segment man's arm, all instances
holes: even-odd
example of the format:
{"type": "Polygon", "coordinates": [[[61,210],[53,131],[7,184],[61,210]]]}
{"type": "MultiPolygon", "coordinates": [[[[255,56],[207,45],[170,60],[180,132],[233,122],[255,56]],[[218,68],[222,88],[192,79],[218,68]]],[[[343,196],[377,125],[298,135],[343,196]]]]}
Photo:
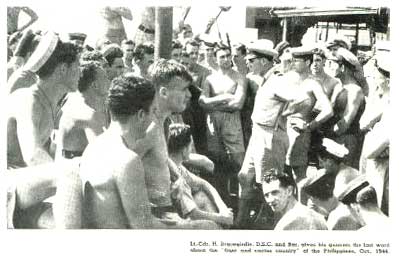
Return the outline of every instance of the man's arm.
{"type": "Polygon", "coordinates": [[[44,134],[43,132],[44,130],[51,120],[49,119],[44,119],[43,116],[45,114],[44,109],[41,104],[35,103],[33,98],[26,103],[26,108],[21,110],[21,113],[17,117],[17,134],[23,158],[29,167],[30,166],[52,162],[54,162],[52,158],[45,148],[44,145],[47,136],[49,139],[51,134],[44,134]]]}
{"type": "Polygon", "coordinates": [[[313,121],[309,123],[309,128],[312,130],[319,126],[325,122],[330,118],[333,116],[334,112],[330,101],[326,95],[322,88],[318,83],[312,82],[312,91],[316,99],[316,102],[321,110],[320,112],[313,121]]]}
{"type": "Polygon", "coordinates": [[[246,79],[242,75],[238,74],[235,75],[237,85],[235,94],[232,97],[232,98],[227,105],[222,105],[223,109],[225,109],[229,111],[237,111],[241,110],[244,104],[246,97],[247,86],[246,85],[246,79]]]}
{"type": "Polygon", "coordinates": [[[36,21],[37,21],[38,17],[36,13],[31,9],[28,7],[22,7],[21,10],[27,14],[30,18],[30,20],[25,24],[19,28],[18,27],[18,31],[22,31],[31,25],[36,21]]]}
{"type": "Polygon", "coordinates": [[[211,88],[211,84],[208,78],[209,77],[207,77],[203,85],[202,92],[199,99],[199,103],[201,107],[207,111],[213,111],[215,110],[217,106],[221,105],[226,104],[232,99],[233,95],[227,94],[220,95],[212,97],[210,97],[211,88]]]}
{"type": "Polygon", "coordinates": [[[113,8],[110,8],[111,11],[116,13],[120,16],[125,18],[126,19],[131,21],[133,18],[132,13],[130,9],[125,7],[117,7],[113,8]]]}

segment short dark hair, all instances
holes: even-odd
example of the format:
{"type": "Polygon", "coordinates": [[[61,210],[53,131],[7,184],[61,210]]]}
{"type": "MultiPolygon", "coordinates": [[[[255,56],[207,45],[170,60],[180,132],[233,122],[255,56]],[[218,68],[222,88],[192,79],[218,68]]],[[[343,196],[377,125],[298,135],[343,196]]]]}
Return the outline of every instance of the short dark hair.
{"type": "Polygon", "coordinates": [[[197,40],[192,39],[188,40],[185,44],[185,48],[187,48],[187,45],[195,46],[196,47],[200,47],[200,46],[199,42],[195,41],[197,40]]]}
{"type": "Polygon", "coordinates": [[[234,47],[235,49],[240,51],[242,55],[246,55],[247,51],[246,46],[243,44],[236,44],[238,45],[234,45],[234,47]]]}
{"type": "Polygon", "coordinates": [[[370,209],[378,207],[377,193],[376,192],[375,188],[371,186],[367,186],[359,191],[356,196],[356,202],[362,207],[366,209],[370,209]]]}
{"type": "Polygon", "coordinates": [[[82,60],[80,61],[94,61],[103,62],[104,60],[104,58],[101,52],[97,50],[94,50],[90,51],[84,51],[81,55],[80,59],[82,60]]]}
{"type": "Polygon", "coordinates": [[[109,66],[112,66],[115,59],[118,58],[122,58],[124,55],[122,49],[119,47],[109,47],[113,50],[108,51],[106,55],[104,56],[107,61],[109,66]]]}
{"type": "Polygon", "coordinates": [[[230,53],[231,53],[231,49],[229,48],[230,47],[223,44],[217,44],[215,47],[214,52],[215,58],[216,56],[218,51],[224,50],[228,50],[229,52],[230,53]]]}
{"type": "Polygon", "coordinates": [[[141,109],[149,113],[150,104],[151,105],[154,99],[156,91],[151,82],[142,78],[127,74],[114,78],[111,85],[106,102],[111,114],[112,119],[122,123],[126,123],[129,117],[136,114],[141,109]]]}
{"type": "Polygon", "coordinates": [[[191,83],[193,81],[192,77],[184,65],[181,64],[174,60],[169,60],[161,58],[157,60],[148,68],[149,78],[154,84],[157,89],[159,89],[161,85],[165,85],[169,83],[173,78],[178,77],[182,79],[191,83]]]}
{"type": "Polygon", "coordinates": [[[282,171],[275,168],[273,168],[269,170],[264,174],[263,175],[263,180],[265,183],[269,183],[276,180],[279,180],[280,184],[280,186],[285,188],[289,186],[292,186],[295,190],[296,188],[296,183],[294,179],[292,174],[288,174],[288,173],[282,171]]]}
{"type": "Polygon", "coordinates": [[[154,54],[154,47],[153,45],[149,45],[139,44],[140,45],[136,46],[133,54],[134,59],[138,60],[142,60],[144,58],[145,54],[154,54]]]}
{"type": "Polygon", "coordinates": [[[123,41],[122,39],[121,45],[125,44],[128,45],[134,45],[134,42],[133,41],[128,39],[124,39],[123,41]]]}
{"type": "Polygon", "coordinates": [[[172,49],[182,49],[183,47],[183,46],[180,42],[176,41],[173,41],[172,44],[172,49]]]}
{"type": "Polygon", "coordinates": [[[190,126],[183,124],[171,124],[169,127],[168,140],[167,138],[168,144],[168,150],[169,154],[173,153],[177,153],[179,152],[189,145],[190,145],[191,141],[191,130],[190,126]]]}
{"type": "Polygon", "coordinates": [[[327,55],[323,49],[319,48],[314,48],[312,51],[313,55],[317,55],[323,58],[324,59],[328,58],[327,57],[327,55]]]}
{"type": "Polygon", "coordinates": [[[96,61],[85,61],[80,64],[80,68],[81,76],[78,83],[78,89],[81,93],[87,90],[91,84],[95,81],[97,74],[97,70],[103,69],[100,63],[96,61]]]}
{"type": "Polygon", "coordinates": [[[55,49],[49,58],[45,63],[36,73],[39,77],[40,78],[48,77],[49,76],[53,73],[55,69],[58,64],[67,63],[65,64],[70,65],[78,59],[79,49],[78,45],[68,42],[63,42],[59,40],[57,44],[55,49]]]}

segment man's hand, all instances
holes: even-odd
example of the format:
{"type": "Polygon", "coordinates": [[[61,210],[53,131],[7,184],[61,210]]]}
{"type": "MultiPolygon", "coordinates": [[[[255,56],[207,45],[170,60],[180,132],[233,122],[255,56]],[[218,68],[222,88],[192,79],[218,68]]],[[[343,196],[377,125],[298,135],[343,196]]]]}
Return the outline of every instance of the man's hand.
{"type": "Polygon", "coordinates": [[[307,122],[301,119],[297,118],[291,118],[290,121],[290,126],[296,131],[300,133],[301,133],[308,129],[308,127],[307,122]]]}
{"type": "Polygon", "coordinates": [[[233,225],[233,213],[231,209],[225,209],[227,210],[223,210],[219,213],[221,216],[221,218],[219,222],[224,225],[233,225]]]}

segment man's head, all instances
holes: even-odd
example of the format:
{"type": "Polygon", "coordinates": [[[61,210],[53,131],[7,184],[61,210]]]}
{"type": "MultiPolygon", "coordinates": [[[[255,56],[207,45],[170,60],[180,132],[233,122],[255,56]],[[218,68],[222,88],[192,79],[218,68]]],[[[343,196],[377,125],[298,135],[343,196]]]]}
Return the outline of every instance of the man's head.
{"type": "Polygon", "coordinates": [[[154,61],[154,46],[152,45],[140,44],[138,45],[137,45],[134,51],[134,60],[136,64],[140,69],[143,74],[147,74],[146,73],[149,67],[154,61]]]}
{"type": "Polygon", "coordinates": [[[390,53],[388,52],[377,52],[376,57],[375,63],[376,69],[373,76],[376,86],[381,88],[384,92],[388,92],[389,91],[390,71],[390,63],[391,65],[390,57],[390,53]]]}
{"type": "Polygon", "coordinates": [[[77,45],[82,48],[83,48],[85,40],[86,40],[87,35],[83,33],[78,33],[79,32],[75,33],[69,33],[69,40],[73,43],[77,45]]]}
{"type": "Polygon", "coordinates": [[[113,80],[114,78],[119,76],[123,74],[124,70],[123,52],[121,48],[116,44],[112,44],[105,46],[103,50],[102,51],[103,55],[107,61],[108,62],[108,66],[106,70],[109,80],[113,80]]]}
{"type": "Polygon", "coordinates": [[[313,75],[317,75],[323,73],[324,71],[325,66],[326,62],[326,55],[324,51],[324,50],[317,48],[313,50],[313,58],[311,68],[313,75]]]}
{"type": "Polygon", "coordinates": [[[231,51],[229,47],[224,45],[217,45],[216,49],[215,50],[215,54],[218,66],[220,69],[227,70],[231,68],[232,67],[232,63],[231,61],[232,57],[231,55],[231,51]]]}
{"type": "Polygon", "coordinates": [[[169,154],[182,154],[182,158],[185,160],[188,159],[191,150],[192,136],[190,126],[183,124],[171,124],[169,127],[168,142],[167,140],[169,154]]]}
{"type": "Polygon", "coordinates": [[[183,39],[185,39],[193,37],[193,33],[192,28],[189,24],[184,24],[181,32],[179,33],[181,34],[183,39]]]}
{"type": "Polygon", "coordinates": [[[108,67],[108,63],[106,59],[105,59],[100,51],[96,50],[91,50],[93,51],[85,51],[81,54],[80,59],[80,63],[85,62],[91,61],[95,61],[101,64],[102,68],[105,69],[108,67]]]}
{"type": "Polygon", "coordinates": [[[95,61],[87,61],[80,63],[81,76],[78,85],[78,89],[81,93],[86,92],[90,93],[97,98],[104,99],[106,98],[110,84],[105,71],[102,67],[100,63],[95,61]]]}
{"type": "Polygon", "coordinates": [[[191,40],[187,42],[185,46],[185,53],[188,54],[189,57],[192,64],[196,64],[198,60],[199,54],[199,44],[195,40],[191,40]]]}
{"type": "Polygon", "coordinates": [[[178,62],[180,62],[183,46],[177,41],[173,41],[172,46],[171,54],[171,58],[178,62]]]}
{"type": "Polygon", "coordinates": [[[332,175],[336,175],[338,172],[340,167],[339,166],[342,162],[345,156],[349,153],[348,149],[344,146],[340,144],[339,144],[332,140],[327,138],[323,138],[322,144],[319,150],[318,151],[319,165],[320,167],[325,169],[328,174],[332,175]]]}
{"type": "Polygon", "coordinates": [[[124,39],[121,44],[121,48],[123,52],[124,56],[126,60],[132,60],[133,58],[135,44],[134,43],[132,40],[130,40],[124,39]]]}
{"type": "Polygon", "coordinates": [[[245,45],[240,43],[233,45],[232,48],[233,63],[236,65],[237,65],[243,62],[244,64],[246,53],[247,55],[247,50],[245,45]]]}
{"type": "Polygon", "coordinates": [[[323,170],[319,170],[316,174],[307,178],[306,179],[303,184],[304,191],[311,197],[317,199],[321,201],[324,201],[329,199],[333,196],[333,192],[335,185],[335,180],[336,176],[327,173],[323,170]]]}
{"type": "Polygon", "coordinates": [[[191,94],[189,90],[189,87],[193,79],[185,67],[181,64],[173,60],[159,59],[148,68],[149,78],[155,86],[158,92],[159,98],[159,105],[162,112],[169,113],[179,113],[184,111],[191,98],[191,94]]]}
{"type": "Polygon", "coordinates": [[[327,60],[331,63],[332,61],[332,64],[333,68],[330,67],[329,73],[333,76],[337,77],[341,77],[347,75],[354,77],[354,74],[360,70],[361,70],[361,66],[359,61],[357,57],[352,53],[348,50],[342,47],[339,47],[335,55],[327,55],[329,56],[327,60]]]}
{"type": "Polygon", "coordinates": [[[274,169],[270,169],[264,176],[262,186],[265,200],[275,213],[281,213],[285,211],[289,204],[292,199],[294,199],[294,192],[296,188],[296,184],[293,178],[293,176],[281,171],[274,169]]]}
{"type": "Polygon", "coordinates": [[[302,46],[300,47],[293,48],[291,49],[292,59],[292,69],[296,72],[300,74],[301,73],[305,73],[310,71],[310,67],[312,63],[313,59],[313,54],[311,49],[302,46]]]}
{"type": "Polygon", "coordinates": [[[344,48],[348,50],[352,49],[352,45],[349,39],[348,39],[344,36],[340,35],[336,35],[332,40],[327,42],[326,46],[333,55],[336,55],[339,48],[344,48]]]}
{"type": "Polygon", "coordinates": [[[245,58],[247,62],[247,65],[250,71],[251,72],[258,75],[266,72],[273,67],[274,61],[278,54],[276,50],[274,49],[272,40],[261,39],[251,43],[247,46],[248,52],[245,58]]]}
{"type": "Polygon", "coordinates": [[[48,32],[43,35],[37,47],[24,66],[24,69],[36,73],[40,79],[46,79],[51,78],[56,79],[57,82],[64,85],[71,91],[77,90],[78,84],[78,80],[80,76],[79,67],[79,49],[75,44],[67,42],[67,43],[60,41],[58,36],[52,32],[48,32]]]}
{"type": "Polygon", "coordinates": [[[107,104],[113,121],[118,122],[125,125],[130,119],[134,119],[136,126],[145,133],[145,131],[152,121],[157,110],[157,104],[155,101],[155,95],[156,93],[152,83],[142,78],[129,75],[123,75],[113,79],[107,98],[107,104]]]}

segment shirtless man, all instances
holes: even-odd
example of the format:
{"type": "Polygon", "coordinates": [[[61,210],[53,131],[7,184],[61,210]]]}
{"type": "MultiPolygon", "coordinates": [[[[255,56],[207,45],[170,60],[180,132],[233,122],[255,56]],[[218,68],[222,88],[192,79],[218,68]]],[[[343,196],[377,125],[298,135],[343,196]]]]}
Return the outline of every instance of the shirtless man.
{"type": "Polygon", "coordinates": [[[190,155],[192,141],[190,127],[184,124],[174,124],[169,126],[168,146],[169,156],[176,164],[179,168],[179,175],[172,184],[172,197],[182,217],[189,217],[194,220],[203,219],[211,220],[224,226],[232,225],[233,221],[233,215],[231,210],[229,210],[214,187],[205,180],[193,174],[183,165],[183,161],[188,160],[190,155]]]}
{"type": "Polygon", "coordinates": [[[111,7],[107,6],[100,11],[101,16],[103,20],[104,25],[103,35],[100,41],[104,41],[106,39],[113,43],[120,45],[123,40],[128,38],[127,37],[122,19],[123,18],[131,21],[133,17],[132,16],[131,10],[125,7],[111,7]]]}
{"type": "Polygon", "coordinates": [[[301,47],[292,49],[292,65],[293,70],[284,75],[293,91],[292,95],[296,101],[304,101],[298,109],[292,109],[293,104],[290,104],[287,110],[291,113],[288,119],[288,126],[287,131],[289,138],[289,148],[287,154],[287,163],[292,169],[296,178],[296,184],[306,177],[306,172],[308,164],[308,152],[310,147],[311,137],[311,131],[315,130],[321,124],[328,120],[333,114],[332,107],[328,98],[319,83],[312,78],[310,68],[313,57],[313,52],[308,48],[301,47]],[[312,117],[312,109],[316,106],[321,110],[315,118],[312,117]]]}
{"type": "Polygon", "coordinates": [[[147,195],[147,190],[145,185],[144,168],[141,162],[141,156],[134,151],[137,141],[145,137],[147,129],[152,122],[157,111],[157,105],[155,97],[155,90],[150,82],[140,78],[120,76],[114,80],[108,94],[107,103],[112,119],[109,129],[96,140],[88,145],[81,160],[80,173],[84,189],[84,210],[85,228],[117,228],[122,229],[131,228],[135,229],[156,228],[165,228],[163,224],[151,214],[151,207],[147,195]]]}
{"type": "Polygon", "coordinates": [[[173,162],[168,160],[168,152],[164,127],[165,120],[173,113],[180,113],[184,111],[191,97],[189,87],[192,81],[191,75],[187,71],[184,66],[172,60],[158,59],[149,69],[149,77],[156,88],[157,92],[157,98],[159,109],[155,122],[150,141],[146,147],[150,148],[145,154],[142,160],[144,165],[145,173],[145,181],[149,199],[153,207],[152,211],[155,216],[177,222],[176,228],[191,228],[210,229],[217,228],[216,224],[210,221],[202,221],[198,222],[179,219],[177,212],[172,205],[170,185],[171,187],[171,176],[168,168],[172,169],[172,173],[178,173],[177,168],[173,162]]]}
{"type": "Polygon", "coordinates": [[[365,108],[365,99],[363,90],[354,74],[360,66],[357,58],[350,52],[343,48],[339,48],[335,56],[328,59],[331,66],[331,72],[335,77],[339,78],[343,86],[343,90],[337,95],[334,107],[334,117],[329,120],[321,129],[326,137],[334,139],[338,143],[343,144],[348,148],[349,152],[345,159],[345,164],[355,168],[359,168],[359,162],[362,145],[362,137],[359,133],[359,122],[365,108]]]}
{"type": "Polygon", "coordinates": [[[7,7],[7,31],[8,35],[10,35],[16,32],[21,32],[34,23],[38,18],[37,14],[34,11],[28,7],[19,7],[13,6],[15,7],[7,7]],[[25,24],[21,26],[18,25],[19,20],[19,16],[21,11],[25,13],[25,14],[29,16],[29,21],[25,24]]]}
{"type": "Polygon", "coordinates": [[[90,142],[104,131],[108,125],[108,118],[105,106],[105,101],[110,84],[110,82],[107,78],[106,73],[98,62],[90,61],[81,63],[81,75],[78,86],[78,92],[71,93],[62,108],[62,114],[59,125],[59,131],[57,135],[59,136],[58,152],[58,157],[62,157],[70,159],[81,155],[88,144],[90,142]]]}
{"type": "Polygon", "coordinates": [[[78,49],[74,44],[61,42],[55,33],[47,32],[42,38],[38,46],[26,64],[24,68],[37,74],[39,79],[36,84],[28,88],[19,89],[11,94],[8,99],[9,103],[9,110],[7,126],[8,160],[8,167],[24,167],[54,161],[49,153],[47,148],[50,136],[55,126],[56,107],[58,102],[67,92],[71,92],[77,90],[79,75],[78,49]]]}
{"type": "Polygon", "coordinates": [[[231,56],[230,49],[225,46],[219,46],[216,50],[216,58],[219,69],[207,77],[199,101],[200,105],[203,107],[207,114],[207,141],[209,156],[216,164],[217,172],[222,173],[217,175],[219,186],[218,190],[222,194],[228,194],[226,184],[228,179],[236,191],[237,179],[237,175],[243,162],[245,149],[244,145],[240,111],[242,109],[246,95],[245,77],[231,68],[231,56]]]}

